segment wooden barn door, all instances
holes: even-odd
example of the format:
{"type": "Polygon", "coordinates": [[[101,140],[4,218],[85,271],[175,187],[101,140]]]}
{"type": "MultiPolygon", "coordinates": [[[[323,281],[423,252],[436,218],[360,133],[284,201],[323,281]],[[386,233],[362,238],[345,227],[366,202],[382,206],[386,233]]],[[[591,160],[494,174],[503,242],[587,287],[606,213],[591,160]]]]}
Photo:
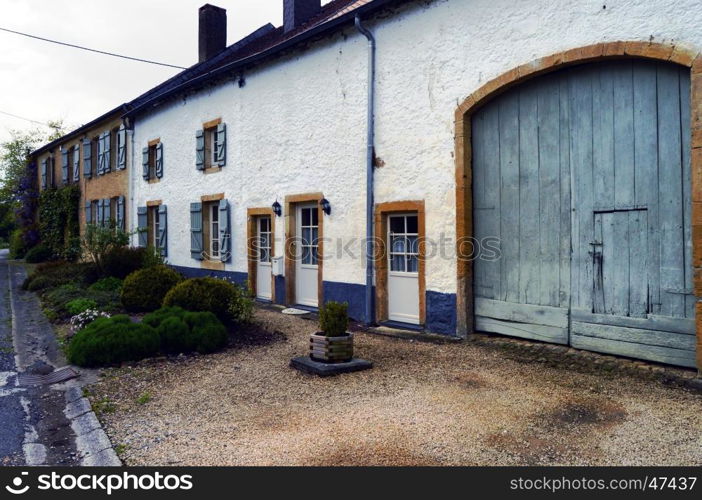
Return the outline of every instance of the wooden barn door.
{"type": "Polygon", "coordinates": [[[672,64],[632,60],[583,65],[542,77],[507,92],[480,110],[473,118],[474,225],[476,238],[497,237],[500,241],[499,259],[478,258],[474,264],[476,329],[572,345],[581,348],[680,365],[695,366],[694,298],[692,293],[690,171],[690,85],[689,70],[672,64]]]}

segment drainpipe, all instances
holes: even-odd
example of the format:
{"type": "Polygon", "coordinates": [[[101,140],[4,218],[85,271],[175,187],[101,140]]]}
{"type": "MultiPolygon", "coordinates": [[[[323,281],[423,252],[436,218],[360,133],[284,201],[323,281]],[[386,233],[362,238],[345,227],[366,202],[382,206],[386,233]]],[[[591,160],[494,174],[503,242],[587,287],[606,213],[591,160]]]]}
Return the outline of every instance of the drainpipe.
{"type": "Polygon", "coordinates": [[[374,324],[373,293],[373,273],[374,261],[373,224],[374,192],[373,179],[374,175],[373,168],[375,125],[374,114],[375,86],[376,42],[372,33],[362,25],[360,17],[357,13],[355,17],[355,26],[360,33],[365,36],[368,41],[368,91],[367,114],[367,143],[366,166],[366,277],[365,300],[365,314],[366,324],[374,324]]]}

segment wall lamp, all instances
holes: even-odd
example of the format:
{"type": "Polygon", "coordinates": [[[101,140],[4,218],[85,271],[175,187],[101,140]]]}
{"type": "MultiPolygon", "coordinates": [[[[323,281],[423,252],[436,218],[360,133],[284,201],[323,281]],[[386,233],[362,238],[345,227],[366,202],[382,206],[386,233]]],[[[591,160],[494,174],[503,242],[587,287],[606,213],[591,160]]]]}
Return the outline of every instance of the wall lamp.
{"type": "Polygon", "coordinates": [[[330,203],[326,198],[322,198],[319,203],[319,204],[322,208],[323,212],[327,215],[331,215],[331,207],[330,203]]]}
{"type": "Polygon", "coordinates": [[[276,200],[272,205],[272,209],[275,215],[279,217],[282,213],[282,208],[279,202],[276,200]]]}

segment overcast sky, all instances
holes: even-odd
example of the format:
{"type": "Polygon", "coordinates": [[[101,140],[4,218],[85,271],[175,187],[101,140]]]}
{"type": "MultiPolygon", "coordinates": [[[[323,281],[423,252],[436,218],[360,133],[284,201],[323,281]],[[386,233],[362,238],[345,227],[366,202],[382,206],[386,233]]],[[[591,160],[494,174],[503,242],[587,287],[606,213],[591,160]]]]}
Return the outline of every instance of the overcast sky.
{"type": "MultiPolygon", "coordinates": [[[[62,118],[71,128],[86,123],[122,103],[128,101],[175,74],[178,70],[115,58],[52,44],[0,31],[0,111],[43,122],[62,118]]],[[[197,61],[198,8],[208,0],[0,0],[0,27],[101,50],[188,67],[197,61]]],[[[213,0],[213,4],[227,9],[228,29],[228,45],[268,22],[278,26],[282,23],[282,0],[213,0]]],[[[0,113],[0,141],[8,139],[8,130],[32,128],[32,123],[0,113]]]]}

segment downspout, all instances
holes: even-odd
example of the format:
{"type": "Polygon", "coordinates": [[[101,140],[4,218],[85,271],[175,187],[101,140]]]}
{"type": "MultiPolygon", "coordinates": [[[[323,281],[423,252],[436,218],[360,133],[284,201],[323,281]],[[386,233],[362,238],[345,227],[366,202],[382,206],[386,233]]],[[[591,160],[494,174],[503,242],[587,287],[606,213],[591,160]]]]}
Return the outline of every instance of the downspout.
{"type": "Polygon", "coordinates": [[[355,26],[360,33],[365,36],[368,41],[368,91],[367,114],[367,142],[366,165],[366,276],[365,299],[365,323],[369,325],[375,323],[373,303],[373,277],[374,261],[373,222],[374,200],[374,147],[375,125],[374,115],[375,87],[376,42],[372,33],[362,25],[360,17],[357,13],[355,17],[355,26]]]}

